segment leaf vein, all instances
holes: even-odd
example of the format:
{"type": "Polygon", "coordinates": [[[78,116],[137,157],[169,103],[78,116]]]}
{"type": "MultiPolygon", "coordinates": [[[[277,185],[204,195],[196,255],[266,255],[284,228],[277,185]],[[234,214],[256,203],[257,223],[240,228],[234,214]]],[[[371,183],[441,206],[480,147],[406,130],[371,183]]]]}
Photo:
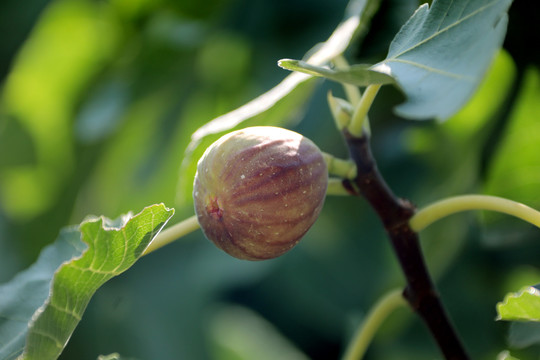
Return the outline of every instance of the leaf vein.
{"type": "Polygon", "coordinates": [[[38,336],[39,336],[52,340],[56,347],[57,347],[60,349],[64,348],[63,347],[62,343],[60,342],[56,336],[46,331],[35,329],[33,329],[32,333],[38,336]]]}
{"type": "Polygon", "coordinates": [[[68,266],[77,270],[83,271],[86,272],[92,272],[97,274],[108,275],[113,275],[115,276],[120,274],[119,272],[111,271],[105,271],[100,269],[88,268],[79,267],[72,264],[68,264],[68,266]]]}
{"type": "Polygon", "coordinates": [[[435,33],[420,41],[409,48],[408,48],[388,59],[394,59],[399,57],[423,45],[436,37],[449,30],[457,26],[463,22],[477,15],[485,10],[490,7],[496,4],[497,0],[495,0],[483,6],[472,12],[466,16],[461,18],[455,22],[444,28],[435,32],[435,33]]]}
{"type": "Polygon", "coordinates": [[[53,307],[53,308],[57,310],[65,313],[71,316],[79,321],[81,320],[81,316],[73,311],[59,306],[52,302],[50,302],[49,305],[53,307]]]}
{"type": "Polygon", "coordinates": [[[413,66],[435,73],[445,76],[457,79],[474,82],[476,79],[473,77],[466,75],[449,72],[439,69],[425,65],[420,63],[402,59],[391,59],[385,62],[395,62],[407,64],[413,66]]]}
{"type": "Polygon", "coordinates": [[[442,15],[439,23],[437,27],[437,32],[440,31],[441,27],[444,22],[445,18],[448,14],[449,13],[449,9],[451,8],[454,1],[455,0],[452,0],[450,4],[448,6],[443,17],[442,15]]]}

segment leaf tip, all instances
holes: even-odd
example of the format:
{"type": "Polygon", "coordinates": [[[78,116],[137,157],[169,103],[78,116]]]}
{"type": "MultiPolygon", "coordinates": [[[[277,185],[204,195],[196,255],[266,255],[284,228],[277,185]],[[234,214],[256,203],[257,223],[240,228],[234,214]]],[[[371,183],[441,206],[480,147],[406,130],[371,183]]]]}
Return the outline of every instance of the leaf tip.
{"type": "Polygon", "coordinates": [[[292,70],[292,67],[299,61],[295,60],[286,58],[284,59],[282,59],[278,60],[277,65],[282,68],[288,70],[292,70]]]}

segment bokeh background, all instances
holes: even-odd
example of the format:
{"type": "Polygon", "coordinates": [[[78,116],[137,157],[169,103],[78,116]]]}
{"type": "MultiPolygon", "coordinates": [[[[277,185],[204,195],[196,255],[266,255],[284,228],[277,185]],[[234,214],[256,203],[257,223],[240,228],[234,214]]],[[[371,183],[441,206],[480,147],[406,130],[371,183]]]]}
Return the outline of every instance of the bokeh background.
{"type": "MultiPolygon", "coordinates": [[[[176,209],[174,223],[194,213],[180,168],[192,132],[208,121],[247,102],[272,87],[288,74],[275,65],[280,58],[300,58],[317,43],[325,40],[343,17],[346,0],[156,0],[1,0],[0,13],[0,281],[6,281],[33,262],[45,245],[53,242],[62,226],[79,223],[89,214],[113,217],[160,202],[176,209]]],[[[354,198],[328,197],[321,217],[297,248],[279,259],[265,262],[246,262],[227,257],[197,232],[140,260],[132,269],[108,283],[96,293],[61,359],[95,359],[98,355],[116,352],[133,359],[338,359],[363,316],[383,293],[405,283],[385,235],[367,204],[354,198]]],[[[396,89],[383,88],[371,113],[374,152],[383,174],[396,193],[422,206],[445,196],[474,192],[504,196],[540,208],[540,97],[538,4],[518,0],[511,8],[508,38],[479,92],[466,108],[446,123],[405,121],[394,116],[391,107],[404,99],[396,89]]],[[[426,258],[448,310],[474,358],[490,359],[507,346],[508,323],[495,322],[495,305],[507,292],[540,282],[540,231],[518,221],[491,214],[469,213],[445,219],[421,233],[426,258]]],[[[281,123],[312,138],[324,151],[346,158],[346,148],[332,122],[325,98],[328,90],[343,96],[340,86],[321,80],[315,88],[305,88],[285,111],[277,112],[267,122],[281,123]]],[[[407,309],[397,311],[384,325],[367,353],[367,359],[432,359],[440,356],[423,324],[407,309]]],[[[363,42],[352,47],[346,56],[354,63],[373,63],[384,58],[392,37],[420,3],[416,0],[385,0],[363,42]]],[[[538,358],[539,347],[512,351],[524,358],[538,358]]]]}

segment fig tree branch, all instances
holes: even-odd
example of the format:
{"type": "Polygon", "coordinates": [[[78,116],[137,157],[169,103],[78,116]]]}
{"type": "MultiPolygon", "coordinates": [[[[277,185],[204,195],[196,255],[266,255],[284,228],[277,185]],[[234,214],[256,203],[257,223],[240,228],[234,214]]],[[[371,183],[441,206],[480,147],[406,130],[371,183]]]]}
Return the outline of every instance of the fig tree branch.
{"type": "Polygon", "coordinates": [[[369,136],[366,131],[359,137],[352,135],[345,129],[343,135],[349,149],[350,154],[357,167],[357,176],[352,180],[344,180],[344,185],[359,196],[365,198],[378,215],[390,239],[406,279],[407,285],[402,294],[413,310],[423,319],[446,359],[468,359],[466,352],[445,310],[427,269],[420,246],[418,235],[409,225],[409,220],[415,212],[415,207],[408,201],[396,197],[386,183],[378,169],[370,148],[369,136]]]}

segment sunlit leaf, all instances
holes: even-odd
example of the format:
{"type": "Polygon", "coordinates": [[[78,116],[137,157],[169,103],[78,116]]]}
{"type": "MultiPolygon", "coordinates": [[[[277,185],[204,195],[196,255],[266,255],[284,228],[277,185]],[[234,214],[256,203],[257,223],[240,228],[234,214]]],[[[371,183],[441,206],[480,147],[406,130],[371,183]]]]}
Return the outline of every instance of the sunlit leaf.
{"type": "Polygon", "coordinates": [[[65,230],[54,244],[45,249],[35,265],[18,275],[10,282],[0,287],[0,337],[3,341],[0,345],[0,354],[2,359],[13,359],[20,354],[18,359],[25,360],[37,359],[42,360],[55,359],[59,356],[81,318],[91,297],[100,286],[113,277],[122,273],[136,262],[145,248],[171,217],[174,211],[162,205],[153,205],[134,216],[127,215],[115,220],[110,220],[103,217],[89,219],[83,222],[78,229],[72,228],[65,230]]]}
{"type": "Polygon", "coordinates": [[[296,71],[315,76],[322,77],[335,81],[343,83],[347,83],[359,86],[366,86],[372,84],[386,84],[393,83],[394,79],[390,76],[370,69],[370,65],[354,65],[346,69],[331,69],[327,67],[316,66],[300,60],[283,59],[278,62],[278,66],[292,71],[296,71]]]}
{"type": "Polygon", "coordinates": [[[430,9],[426,3],[420,7],[401,29],[392,42],[386,59],[372,68],[394,77],[407,97],[407,101],[396,108],[398,115],[414,119],[427,119],[432,118],[447,119],[459,110],[474,92],[503,40],[507,25],[507,10],[512,0],[434,0],[430,9]]]}
{"type": "Polygon", "coordinates": [[[531,321],[540,321],[540,290],[536,287],[527,287],[516,293],[507,294],[503,302],[497,303],[498,320],[508,320],[531,321]]]}

